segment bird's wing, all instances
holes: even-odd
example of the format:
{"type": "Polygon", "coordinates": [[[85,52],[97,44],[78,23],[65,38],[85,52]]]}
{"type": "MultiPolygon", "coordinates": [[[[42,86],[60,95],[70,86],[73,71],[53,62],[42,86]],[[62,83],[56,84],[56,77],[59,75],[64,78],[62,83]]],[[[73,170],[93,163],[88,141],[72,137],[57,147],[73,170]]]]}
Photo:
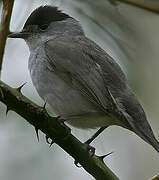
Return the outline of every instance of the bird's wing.
{"type": "Polygon", "coordinates": [[[120,68],[113,59],[108,56],[100,47],[88,39],[84,37],[73,37],[71,38],[61,37],[55,40],[50,40],[45,43],[45,53],[47,57],[49,64],[49,69],[53,71],[58,75],[71,86],[76,89],[91,102],[96,105],[102,110],[107,113],[111,105],[110,98],[107,88],[115,94],[117,94],[113,92],[118,92],[120,87],[122,87],[124,83],[122,78],[125,78],[120,68]],[[111,85],[114,84],[116,85],[111,85]]]}
{"type": "Polygon", "coordinates": [[[45,43],[45,52],[49,66],[49,69],[54,72],[71,86],[76,89],[91,102],[96,105],[102,110],[107,113],[111,112],[114,113],[115,111],[109,110],[114,107],[114,103],[117,111],[119,110],[118,117],[121,116],[121,120],[123,121],[125,127],[126,127],[133,131],[151,145],[159,152],[159,142],[155,138],[151,128],[147,120],[144,112],[141,106],[132,91],[127,85],[126,78],[118,64],[103,50],[100,47],[90,40],[83,36],[81,37],[61,37],[55,40],[50,40],[45,43]]]}

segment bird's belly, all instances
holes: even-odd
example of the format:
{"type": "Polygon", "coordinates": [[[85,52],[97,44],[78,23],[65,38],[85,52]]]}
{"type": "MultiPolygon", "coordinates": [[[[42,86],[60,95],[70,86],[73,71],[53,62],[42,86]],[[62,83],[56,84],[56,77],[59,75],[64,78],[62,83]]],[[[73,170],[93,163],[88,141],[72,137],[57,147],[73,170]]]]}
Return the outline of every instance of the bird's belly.
{"type": "Polygon", "coordinates": [[[68,121],[66,118],[66,122],[75,127],[84,129],[97,128],[105,126],[115,125],[116,121],[116,117],[115,119],[114,117],[104,113],[100,112],[90,112],[92,113],[88,113],[74,116],[68,116],[68,121]]]}
{"type": "Polygon", "coordinates": [[[38,93],[44,100],[46,102],[50,105],[55,115],[63,116],[67,116],[79,114],[84,114],[90,112],[94,112],[96,111],[96,107],[92,104],[85,98],[81,95],[79,91],[71,87],[55,74],[46,70],[41,71],[37,71],[37,67],[36,66],[36,71],[31,71],[31,75],[34,86],[35,86],[38,93]]]}

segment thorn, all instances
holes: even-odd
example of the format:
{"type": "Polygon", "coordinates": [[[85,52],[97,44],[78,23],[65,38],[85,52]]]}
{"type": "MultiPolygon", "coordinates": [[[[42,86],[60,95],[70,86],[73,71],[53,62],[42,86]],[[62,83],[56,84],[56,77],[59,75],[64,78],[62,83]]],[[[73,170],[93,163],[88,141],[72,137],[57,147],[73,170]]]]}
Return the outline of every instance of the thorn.
{"type": "Polygon", "coordinates": [[[46,100],[43,106],[43,109],[46,109],[46,105],[47,103],[46,100]]]}
{"type": "Polygon", "coordinates": [[[60,120],[61,123],[64,123],[64,120],[59,118],[61,118],[60,114],[59,116],[56,116],[55,118],[56,120],[60,120]]]}
{"type": "Polygon", "coordinates": [[[45,138],[46,138],[46,142],[49,144],[50,144],[49,140],[49,136],[46,135],[45,138]]]}
{"type": "Polygon", "coordinates": [[[46,135],[46,141],[49,145],[50,148],[54,143],[54,141],[52,139],[50,143],[49,141],[49,136],[46,135]]]}
{"type": "Polygon", "coordinates": [[[39,142],[39,135],[38,130],[40,130],[36,127],[35,126],[35,130],[38,142],[39,142]]]}
{"type": "Polygon", "coordinates": [[[99,160],[100,159],[103,161],[105,157],[106,157],[112,154],[113,153],[115,152],[111,152],[107,154],[102,156],[99,156],[99,160]]]}
{"type": "Polygon", "coordinates": [[[1,88],[0,89],[1,99],[5,98],[4,97],[4,94],[1,88]]]}
{"type": "Polygon", "coordinates": [[[81,168],[83,166],[79,165],[77,164],[80,164],[76,161],[78,160],[75,160],[74,163],[76,167],[81,168]]]}
{"type": "Polygon", "coordinates": [[[21,90],[27,82],[24,83],[20,86],[17,88],[15,89],[19,92],[21,92],[21,90]]]}
{"type": "Polygon", "coordinates": [[[47,113],[48,115],[46,108],[47,101],[46,103],[46,100],[44,104],[41,108],[40,106],[40,111],[43,112],[47,113]]]}
{"type": "Polygon", "coordinates": [[[54,143],[54,141],[52,140],[49,146],[51,149],[51,147],[54,143]]]}
{"type": "Polygon", "coordinates": [[[11,110],[7,105],[6,112],[6,117],[9,111],[10,110],[11,110]]]}

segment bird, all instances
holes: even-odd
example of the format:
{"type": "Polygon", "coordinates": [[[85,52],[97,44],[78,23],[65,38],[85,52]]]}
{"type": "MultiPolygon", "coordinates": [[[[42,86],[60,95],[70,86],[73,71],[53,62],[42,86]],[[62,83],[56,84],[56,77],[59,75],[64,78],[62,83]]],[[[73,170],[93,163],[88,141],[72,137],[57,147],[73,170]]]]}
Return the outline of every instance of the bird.
{"type": "MultiPolygon", "coordinates": [[[[51,108],[55,115],[65,120],[65,122],[77,128],[86,129],[95,129],[100,128],[95,135],[96,136],[109,126],[116,125],[127,129],[133,132],[154,148],[159,153],[159,143],[155,137],[151,127],[147,120],[146,115],[135,94],[128,84],[127,79],[120,66],[110,55],[97,44],[86,36],[82,27],[76,19],[60,10],[55,6],[45,5],[37,8],[30,14],[23,27],[22,31],[9,34],[8,38],[20,38],[24,39],[29,48],[30,52],[28,67],[32,81],[39,95],[51,108]]],[[[92,139],[87,141],[88,145],[94,139],[92,139]]]]}

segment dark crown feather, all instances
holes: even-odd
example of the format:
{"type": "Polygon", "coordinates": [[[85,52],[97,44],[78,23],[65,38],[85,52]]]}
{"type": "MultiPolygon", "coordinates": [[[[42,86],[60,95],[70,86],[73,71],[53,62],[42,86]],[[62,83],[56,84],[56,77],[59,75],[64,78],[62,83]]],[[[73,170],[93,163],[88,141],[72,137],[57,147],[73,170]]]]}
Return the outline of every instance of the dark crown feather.
{"type": "Polygon", "coordinates": [[[61,21],[66,19],[70,17],[70,16],[64,13],[57,8],[58,7],[52,6],[41,6],[39,7],[33,11],[27,20],[24,26],[24,28],[29,25],[40,25],[38,26],[45,24],[49,24],[54,21],[61,21]]]}

